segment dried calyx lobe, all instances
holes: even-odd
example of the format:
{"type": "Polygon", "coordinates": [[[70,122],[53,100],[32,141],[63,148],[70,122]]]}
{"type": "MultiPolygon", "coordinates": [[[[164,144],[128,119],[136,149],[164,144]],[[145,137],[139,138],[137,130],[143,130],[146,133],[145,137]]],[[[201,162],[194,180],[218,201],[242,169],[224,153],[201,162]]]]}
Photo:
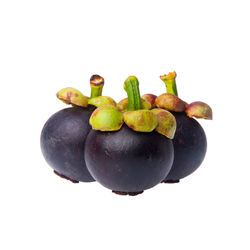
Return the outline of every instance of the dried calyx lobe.
{"type": "MultiPolygon", "coordinates": [[[[58,175],[74,182],[89,182],[94,181],[87,168],[84,157],[84,150],[86,138],[91,129],[89,123],[89,119],[94,109],[94,106],[88,104],[89,98],[85,96],[79,91],[73,88],[64,88],[57,93],[58,98],[65,103],[74,105],[73,107],[64,109],[51,116],[45,124],[42,131],[40,140],[42,152],[46,160],[58,175]]],[[[91,87],[91,93],[92,99],[102,94],[102,88],[104,83],[104,79],[97,75],[92,76],[90,81],[91,87]]]]}
{"type": "MultiPolygon", "coordinates": [[[[157,125],[157,115],[148,110],[141,110],[141,100],[137,77],[130,77],[125,81],[124,88],[128,94],[128,107],[129,111],[123,114],[125,122],[120,129],[111,132],[96,130],[92,130],[87,137],[85,149],[85,158],[89,171],[96,180],[104,186],[119,194],[124,194],[135,195],[140,193],[146,189],[153,187],[165,178],[169,171],[173,161],[173,146],[171,140],[160,134],[155,131],[151,132],[157,125]],[[147,124],[143,125],[144,120],[147,124]]],[[[90,119],[99,115],[102,110],[95,110],[90,119]]],[[[106,118],[117,121],[114,114],[106,118]]],[[[114,113],[119,112],[117,109],[109,108],[115,110],[114,113]]],[[[105,116],[101,119],[105,119],[105,116]]]]}
{"type": "Polygon", "coordinates": [[[168,93],[163,94],[156,98],[156,105],[163,108],[168,109],[175,116],[177,124],[176,132],[173,139],[174,151],[174,160],[172,168],[168,175],[163,182],[172,183],[179,182],[179,180],[189,175],[195,171],[200,165],[205,157],[207,146],[207,142],[205,133],[203,129],[199,123],[191,117],[203,118],[208,119],[212,119],[212,111],[210,107],[206,104],[201,102],[196,102],[188,105],[187,103],[178,98],[176,83],[175,79],[177,73],[173,72],[166,75],[160,77],[164,82],[166,86],[168,93]]]}

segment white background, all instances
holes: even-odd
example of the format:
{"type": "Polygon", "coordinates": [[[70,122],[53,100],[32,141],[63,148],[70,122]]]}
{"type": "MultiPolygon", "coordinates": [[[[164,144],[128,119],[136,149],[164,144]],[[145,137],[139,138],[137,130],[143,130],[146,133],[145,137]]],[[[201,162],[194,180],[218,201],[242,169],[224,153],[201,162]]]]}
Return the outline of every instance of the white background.
{"type": "Polygon", "coordinates": [[[250,249],[249,234],[250,213],[249,198],[250,183],[249,144],[249,70],[250,47],[249,26],[249,1],[237,0],[183,1],[109,1],[52,1],[26,1],[1,0],[0,5],[0,59],[1,111],[0,134],[1,156],[0,189],[0,248],[4,250],[15,249],[109,249],[203,249],[250,249]],[[39,138],[42,127],[50,115],[66,106],[54,97],[58,90],[67,86],[78,88],[86,95],[90,94],[89,79],[94,72],[105,77],[104,95],[110,95],[117,101],[126,96],[122,86],[127,76],[135,75],[139,78],[141,94],[150,92],[159,95],[166,90],[159,76],[176,69],[179,96],[188,102],[200,100],[209,103],[214,109],[214,121],[200,121],[208,136],[208,151],[201,168],[191,176],[174,185],[161,184],[136,197],[126,197],[115,195],[97,183],[85,184],[73,184],[55,176],[44,160],[40,150],[39,138]]]}

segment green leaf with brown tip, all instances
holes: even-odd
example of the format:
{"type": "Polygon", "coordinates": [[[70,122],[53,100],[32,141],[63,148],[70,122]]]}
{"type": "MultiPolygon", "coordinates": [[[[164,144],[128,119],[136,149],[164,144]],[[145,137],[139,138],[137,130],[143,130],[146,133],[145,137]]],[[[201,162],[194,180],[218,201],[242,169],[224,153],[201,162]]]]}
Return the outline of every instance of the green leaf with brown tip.
{"type": "Polygon", "coordinates": [[[201,102],[197,101],[199,102],[194,102],[188,105],[186,111],[185,111],[188,117],[192,118],[193,117],[197,118],[201,118],[209,120],[212,120],[212,111],[211,107],[207,104],[203,102],[201,102]]]}
{"type": "Polygon", "coordinates": [[[152,94],[144,94],[142,97],[142,99],[147,101],[151,104],[151,108],[155,108],[156,107],[155,104],[155,100],[157,96],[152,94]]]}
{"type": "Polygon", "coordinates": [[[173,139],[176,129],[176,120],[174,116],[169,112],[166,110],[158,108],[150,110],[157,116],[158,120],[158,124],[156,128],[156,131],[161,134],[165,136],[170,139],[173,139]]]}
{"type": "MultiPolygon", "coordinates": [[[[124,98],[126,99],[122,99],[117,105],[118,110],[122,112],[127,112],[129,107],[128,100],[128,98],[124,98]]],[[[146,101],[148,100],[141,99],[141,106],[143,110],[150,110],[152,108],[150,102],[146,101]]]]}
{"type": "Polygon", "coordinates": [[[158,124],[158,120],[156,115],[152,112],[149,110],[137,110],[135,111],[128,111],[123,114],[124,120],[128,127],[129,127],[135,131],[144,132],[151,132],[155,129],[158,124]]]}
{"type": "Polygon", "coordinates": [[[67,104],[70,104],[83,107],[87,107],[88,105],[88,97],[84,96],[80,91],[74,88],[68,87],[66,88],[64,88],[59,91],[58,91],[56,95],[58,99],[67,104]]]}
{"type": "Polygon", "coordinates": [[[178,97],[172,94],[166,93],[164,93],[156,98],[155,103],[158,108],[161,108],[166,109],[170,111],[178,112],[182,112],[186,110],[187,104],[187,103],[182,100],[178,97]]]}
{"type": "Polygon", "coordinates": [[[98,107],[105,105],[109,105],[116,106],[116,102],[110,97],[106,96],[99,96],[97,97],[96,97],[89,99],[88,104],[98,107]]]}
{"type": "Polygon", "coordinates": [[[89,121],[91,126],[93,130],[108,131],[116,131],[120,129],[123,123],[123,116],[121,112],[115,107],[110,105],[105,105],[97,108],[92,114],[89,121]]]}

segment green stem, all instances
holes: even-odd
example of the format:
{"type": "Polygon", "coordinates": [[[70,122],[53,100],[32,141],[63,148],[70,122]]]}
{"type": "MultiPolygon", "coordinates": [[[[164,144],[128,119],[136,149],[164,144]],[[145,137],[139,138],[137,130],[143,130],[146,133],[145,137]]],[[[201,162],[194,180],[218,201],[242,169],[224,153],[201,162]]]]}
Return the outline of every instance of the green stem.
{"type": "Polygon", "coordinates": [[[97,97],[102,95],[102,91],[104,83],[104,78],[98,75],[93,75],[90,79],[91,90],[91,94],[90,98],[92,98],[97,97]]]}
{"type": "Polygon", "coordinates": [[[160,77],[163,82],[165,83],[167,91],[167,93],[174,94],[172,95],[178,96],[177,88],[176,83],[175,77],[176,79],[176,74],[175,72],[171,72],[167,75],[164,75],[160,77]]]}
{"type": "Polygon", "coordinates": [[[131,76],[127,78],[124,84],[124,88],[127,93],[128,97],[128,101],[129,105],[128,110],[130,111],[137,110],[141,109],[141,98],[139,88],[139,84],[138,80],[135,76],[131,76]]]}

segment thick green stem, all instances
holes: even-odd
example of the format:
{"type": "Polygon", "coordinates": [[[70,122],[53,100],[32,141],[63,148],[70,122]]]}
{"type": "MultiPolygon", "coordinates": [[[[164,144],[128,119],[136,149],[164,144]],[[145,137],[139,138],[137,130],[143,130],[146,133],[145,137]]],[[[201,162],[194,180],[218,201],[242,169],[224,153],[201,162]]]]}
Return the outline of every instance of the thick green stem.
{"type": "Polygon", "coordinates": [[[90,79],[91,90],[91,94],[90,98],[92,98],[97,97],[102,95],[102,91],[104,83],[104,78],[98,75],[93,75],[90,79]]]}
{"type": "Polygon", "coordinates": [[[127,78],[124,84],[124,88],[127,93],[128,97],[128,101],[129,105],[128,110],[130,111],[137,110],[141,109],[141,98],[139,88],[139,84],[138,80],[135,76],[131,76],[127,78]]]}
{"type": "Polygon", "coordinates": [[[175,78],[176,78],[176,74],[175,72],[171,72],[167,75],[160,76],[161,80],[165,83],[167,91],[167,93],[174,94],[172,95],[178,96],[177,88],[175,78]]]}

